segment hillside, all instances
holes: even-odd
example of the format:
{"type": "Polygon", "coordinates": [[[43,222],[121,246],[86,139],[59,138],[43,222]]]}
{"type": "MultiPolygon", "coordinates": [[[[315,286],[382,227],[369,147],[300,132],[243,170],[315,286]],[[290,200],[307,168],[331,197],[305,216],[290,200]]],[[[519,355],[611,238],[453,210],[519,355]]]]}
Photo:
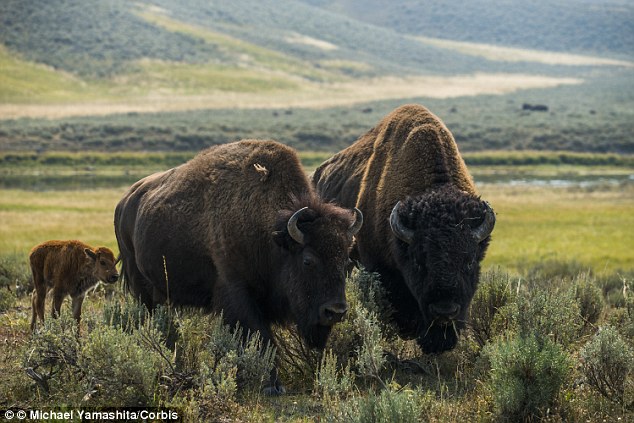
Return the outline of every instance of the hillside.
{"type": "Polygon", "coordinates": [[[4,2],[0,24],[0,41],[10,50],[19,52],[24,58],[81,76],[104,77],[138,68],[136,61],[146,59],[192,64],[207,63],[230,65],[244,65],[244,52],[233,49],[237,40],[257,46],[271,54],[283,54],[287,60],[300,60],[308,66],[344,74],[376,75],[388,73],[455,72],[485,69],[485,61],[424,45],[387,29],[372,26],[292,0],[223,2],[158,0],[142,3],[119,0],[37,0],[28,2],[9,0],[4,2]],[[199,31],[211,31],[217,35],[211,39],[199,31]]]}
{"type": "Polygon", "coordinates": [[[623,0],[561,0],[557,1],[537,0],[526,2],[503,0],[443,0],[437,1],[387,0],[302,0],[308,4],[345,15],[357,20],[392,29],[400,33],[426,36],[452,40],[473,42],[570,53],[597,54],[631,59],[634,53],[634,3],[623,0]]]}

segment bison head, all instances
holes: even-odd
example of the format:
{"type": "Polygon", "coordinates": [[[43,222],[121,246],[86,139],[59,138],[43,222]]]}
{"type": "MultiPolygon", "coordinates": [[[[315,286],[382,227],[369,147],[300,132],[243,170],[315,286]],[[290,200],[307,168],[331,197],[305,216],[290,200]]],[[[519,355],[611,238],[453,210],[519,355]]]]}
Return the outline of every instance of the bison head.
{"type": "Polygon", "coordinates": [[[393,243],[394,255],[407,287],[417,303],[418,309],[414,314],[420,316],[411,328],[421,348],[428,353],[439,353],[454,348],[457,342],[459,331],[464,328],[467,310],[474,295],[480,274],[480,263],[484,257],[495,222],[495,214],[488,204],[471,194],[452,188],[446,188],[413,198],[395,204],[390,217],[390,225],[395,238],[393,243]]]}
{"type": "Polygon", "coordinates": [[[90,264],[92,267],[92,273],[97,279],[107,283],[113,283],[118,280],[119,276],[116,266],[119,260],[115,260],[113,252],[109,249],[105,247],[100,247],[94,250],[87,248],[84,251],[90,264]]]}
{"type": "Polygon", "coordinates": [[[364,218],[358,209],[346,210],[327,203],[313,201],[313,203],[294,210],[287,210],[281,213],[273,236],[281,251],[282,261],[280,272],[281,284],[286,294],[290,317],[297,325],[300,334],[310,347],[317,348],[324,347],[333,325],[341,320],[347,312],[347,304],[345,296],[345,284],[347,263],[353,237],[359,231],[364,218]]]}

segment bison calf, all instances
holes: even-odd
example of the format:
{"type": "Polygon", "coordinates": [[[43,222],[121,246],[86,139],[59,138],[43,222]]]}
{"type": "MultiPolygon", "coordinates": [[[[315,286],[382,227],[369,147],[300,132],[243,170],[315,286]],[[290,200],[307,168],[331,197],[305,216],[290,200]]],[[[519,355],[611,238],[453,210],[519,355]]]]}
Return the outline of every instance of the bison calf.
{"type": "Polygon", "coordinates": [[[93,248],[79,241],[49,241],[34,247],[30,253],[29,260],[33,276],[34,290],[32,296],[32,311],[31,330],[35,329],[37,315],[43,323],[44,319],[45,299],[48,291],[52,289],[53,297],[52,316],[57,317],[60,312],[61,305],[65,297],[71,295],[73,315],[79,323],[84,295],[101,280],[108,283],[114,283],[119,277],[116,267],[117,262],[112,251],[105,247],[93,248]]]}

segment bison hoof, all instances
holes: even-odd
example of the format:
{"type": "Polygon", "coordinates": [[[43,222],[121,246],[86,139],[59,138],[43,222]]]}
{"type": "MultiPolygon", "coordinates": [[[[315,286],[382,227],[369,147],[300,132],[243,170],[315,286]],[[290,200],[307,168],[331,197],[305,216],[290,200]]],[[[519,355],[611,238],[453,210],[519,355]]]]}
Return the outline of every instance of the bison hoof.
{"type": "Polygon", "coordinates": [[[285,388],[281,385],[277,385],[275,386],[269,386],[264,388],[263,390],[263,394],[267,396],[277,396],[284,395],[286,392],[285,388]]]}

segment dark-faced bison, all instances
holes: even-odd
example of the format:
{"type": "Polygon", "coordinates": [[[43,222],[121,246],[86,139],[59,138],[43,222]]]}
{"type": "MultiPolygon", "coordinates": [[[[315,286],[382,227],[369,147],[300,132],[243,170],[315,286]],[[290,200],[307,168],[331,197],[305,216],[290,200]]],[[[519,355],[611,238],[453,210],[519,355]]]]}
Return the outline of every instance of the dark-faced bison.
{"type": "Polygon", "coordinates": [[[478,197],[473,182],[459,153],[452,134],[438,118],[421,105],[406,105],[395,110],[353,144],[324,163],[314,172],[313,181],[322,198],[334,201],[345,207],[358,207],[365,215],[365,223],[356,238],[356,258],[369,270],[379,273],[395,312],[394,318],[402,337],[416,339],[424,352],[437,353],[451,349],[456,345],[459,332],[465,325],[466,314],[479,280],[480,263],[484,257],[495,222],[495,214],[488,204],[478,197]]]}
{"type": "MultiPolygon", "coordinates": [[[[115,212],[115,231],[122,258],[124,279],[131,293],[150,308],[161,303],[195,306],[223,314],[225,322],[233,326],[238,322],[251,332],[259,331],[265,342],[272,342],[271,324],[294,323],[305,341],[312,347],[323,348],[333,325],[341,319],[347,310],[345,291],[346,266],[353,238],[364,221],[359,210],[346,210],[322,201],[315,193],[293,149],[273,141],[245,140],[206,149],[184,165],[149,176],[134,184],[118,205],[115,212]]],[[[273,373],[268,393],[279,393],[282,389],[273,373]]]]}
{"type": "Polygon", "coordinates": [[[56,318],[59,314],[64,297],[71,295],[73,315],[79,323],[81,315],[81,307],[87,291],[94,287],[100,280],[109,283],[115,283],[119,277],[116,267],[117,262],[112,251],[105,247],[93,248],[79,241],[72,241],[48,241],[36,246],[31,250],[29,259],[33,277],[34,289],[32,296],[32,311],[31,330],[35,330],[36,316],[44,322],[45,300],[48,291],[52,290],[53,303],[51,315],[56,318]]]}

